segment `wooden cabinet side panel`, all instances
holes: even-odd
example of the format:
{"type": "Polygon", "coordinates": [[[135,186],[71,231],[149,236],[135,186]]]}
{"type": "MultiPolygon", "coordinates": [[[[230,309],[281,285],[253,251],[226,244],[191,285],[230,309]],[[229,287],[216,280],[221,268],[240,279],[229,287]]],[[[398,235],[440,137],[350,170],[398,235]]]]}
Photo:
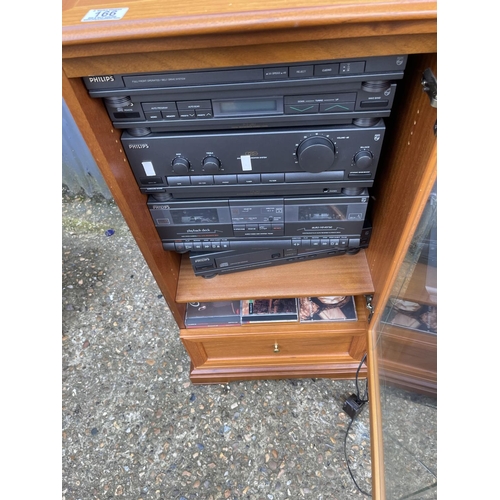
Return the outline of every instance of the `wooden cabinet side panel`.
{"type": "Polygon", "coordinates": [[[180,262],[180,255],[164,251],[161,243],[146,205],[146,196],[140,193],[137,184],[121,147],[119,131],[113,128],[108,116],[100,101],[90,98],[80,79],[68,79],[63,72],[63,97],[106,182],[148,265],[178,324],[183,326],[185,305],[175,303],[180,262]]]}
{"type": "Polygon", "coordinates": [[[426,202],[436,179],[437,143],[434,128],[437,118],[437,110],[430,105],[429,97],[425,93],[420,82],[425,69],[430,66],[436,75],[436,53],[424,56],[417,56],[410,58],[403,83],[398,85],[396,102],[388,122],[382,157],[379,163],[375,185],[371,192],[373,215],[372,219],[373,229],[372,237],[366,255],[375,290],[373,302],[375,309],[374,321],[380,309],[377,304],[383,305],[387,300],[399,269],[402,263],[426,202]]]}

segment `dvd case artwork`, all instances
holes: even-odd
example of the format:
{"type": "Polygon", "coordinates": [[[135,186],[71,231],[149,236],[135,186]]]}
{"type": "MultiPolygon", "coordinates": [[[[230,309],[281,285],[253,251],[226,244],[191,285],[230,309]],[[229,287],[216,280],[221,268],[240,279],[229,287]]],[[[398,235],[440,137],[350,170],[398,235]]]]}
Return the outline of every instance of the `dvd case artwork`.
{"type": "Polygon", "coordinates": [[[194,302],[188,303],[186,309],[185,324],[187,328],[211,326],[218,326],[239,325],[241,321],[240,310],[240,300],[232,301],[204,302],[194,302]]]}
{"type": "Polygon", "coordinates": [[[242,323],[259,322],[288,321],[298,321],[298,307],[296,298],[274,298],[270,299],[250,299],[241,301],[241,319],[242,323]]]}
{"type": "Polygon", "coordinates": [[[301,322],[316,321],[357,321],[357,315],[353,296],[319,296],[317,297],[307,297],[299,299],[300,319],[301,322]]]}
{"type": "Polygon", "coordinates": [[[423,304],[416,302],[392,298],[389,302],[383,314],[382,321],[384,323],[412,330],[429,333],[437,334],[437,305],[423,304]]]}

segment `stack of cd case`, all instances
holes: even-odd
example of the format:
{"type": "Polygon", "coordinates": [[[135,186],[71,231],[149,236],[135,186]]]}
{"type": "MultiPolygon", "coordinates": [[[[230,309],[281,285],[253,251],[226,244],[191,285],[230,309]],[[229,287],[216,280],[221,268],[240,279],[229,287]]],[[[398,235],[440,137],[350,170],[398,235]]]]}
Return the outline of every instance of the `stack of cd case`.
{"type": "Polygon", "coordinates": [[[281,298],[249,299],[228,301],[206,302],[191,302],[187,304],[185,320],[185,328],[220,327],[271,322],[292,322],[357,321],[357,315],[353,296],[329,296],[327,297],[281,298]]]}

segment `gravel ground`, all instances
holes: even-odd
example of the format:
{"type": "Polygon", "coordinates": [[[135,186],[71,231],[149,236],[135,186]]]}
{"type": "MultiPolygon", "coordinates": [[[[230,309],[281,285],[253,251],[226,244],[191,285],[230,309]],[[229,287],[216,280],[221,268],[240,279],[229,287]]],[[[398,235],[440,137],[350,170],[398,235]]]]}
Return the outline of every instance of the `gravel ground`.
{"type": "MultiPolygon", "coordinates": [[[[179,339],[177,326],[131,234],[115,204],[99,196],[89,197],[71,194],[63,188],[62,281],[62,500],[100,500],[116,498],[140,500],[243,499],[260,500],[301,499],[346,500],[365,496],[357,487],[350,474],[344,456],[344,443],[350,419],[342,410],[343,400],[356,390],[355,382],[323,379],[275,380],[232,382],[228,384],[192,385],[189,379],[189,359],[179,339]]],[[[367,404],[348,432],[346,448],[353,475],[362,491],[371,492],[369,410],[367,404]]]]}

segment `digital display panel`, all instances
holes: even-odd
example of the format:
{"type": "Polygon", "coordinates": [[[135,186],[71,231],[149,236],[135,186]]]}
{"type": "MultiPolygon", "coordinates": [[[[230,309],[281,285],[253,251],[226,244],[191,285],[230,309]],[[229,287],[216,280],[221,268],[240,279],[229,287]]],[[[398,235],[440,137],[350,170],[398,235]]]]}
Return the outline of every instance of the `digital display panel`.
{"type": "Polygon", "coordinates": [[[268,97],[264,98],[232,99],[212,100],[214,116],[242,116],[268,114],[279,114],[283,113],[283,97],[268,97]]]}

